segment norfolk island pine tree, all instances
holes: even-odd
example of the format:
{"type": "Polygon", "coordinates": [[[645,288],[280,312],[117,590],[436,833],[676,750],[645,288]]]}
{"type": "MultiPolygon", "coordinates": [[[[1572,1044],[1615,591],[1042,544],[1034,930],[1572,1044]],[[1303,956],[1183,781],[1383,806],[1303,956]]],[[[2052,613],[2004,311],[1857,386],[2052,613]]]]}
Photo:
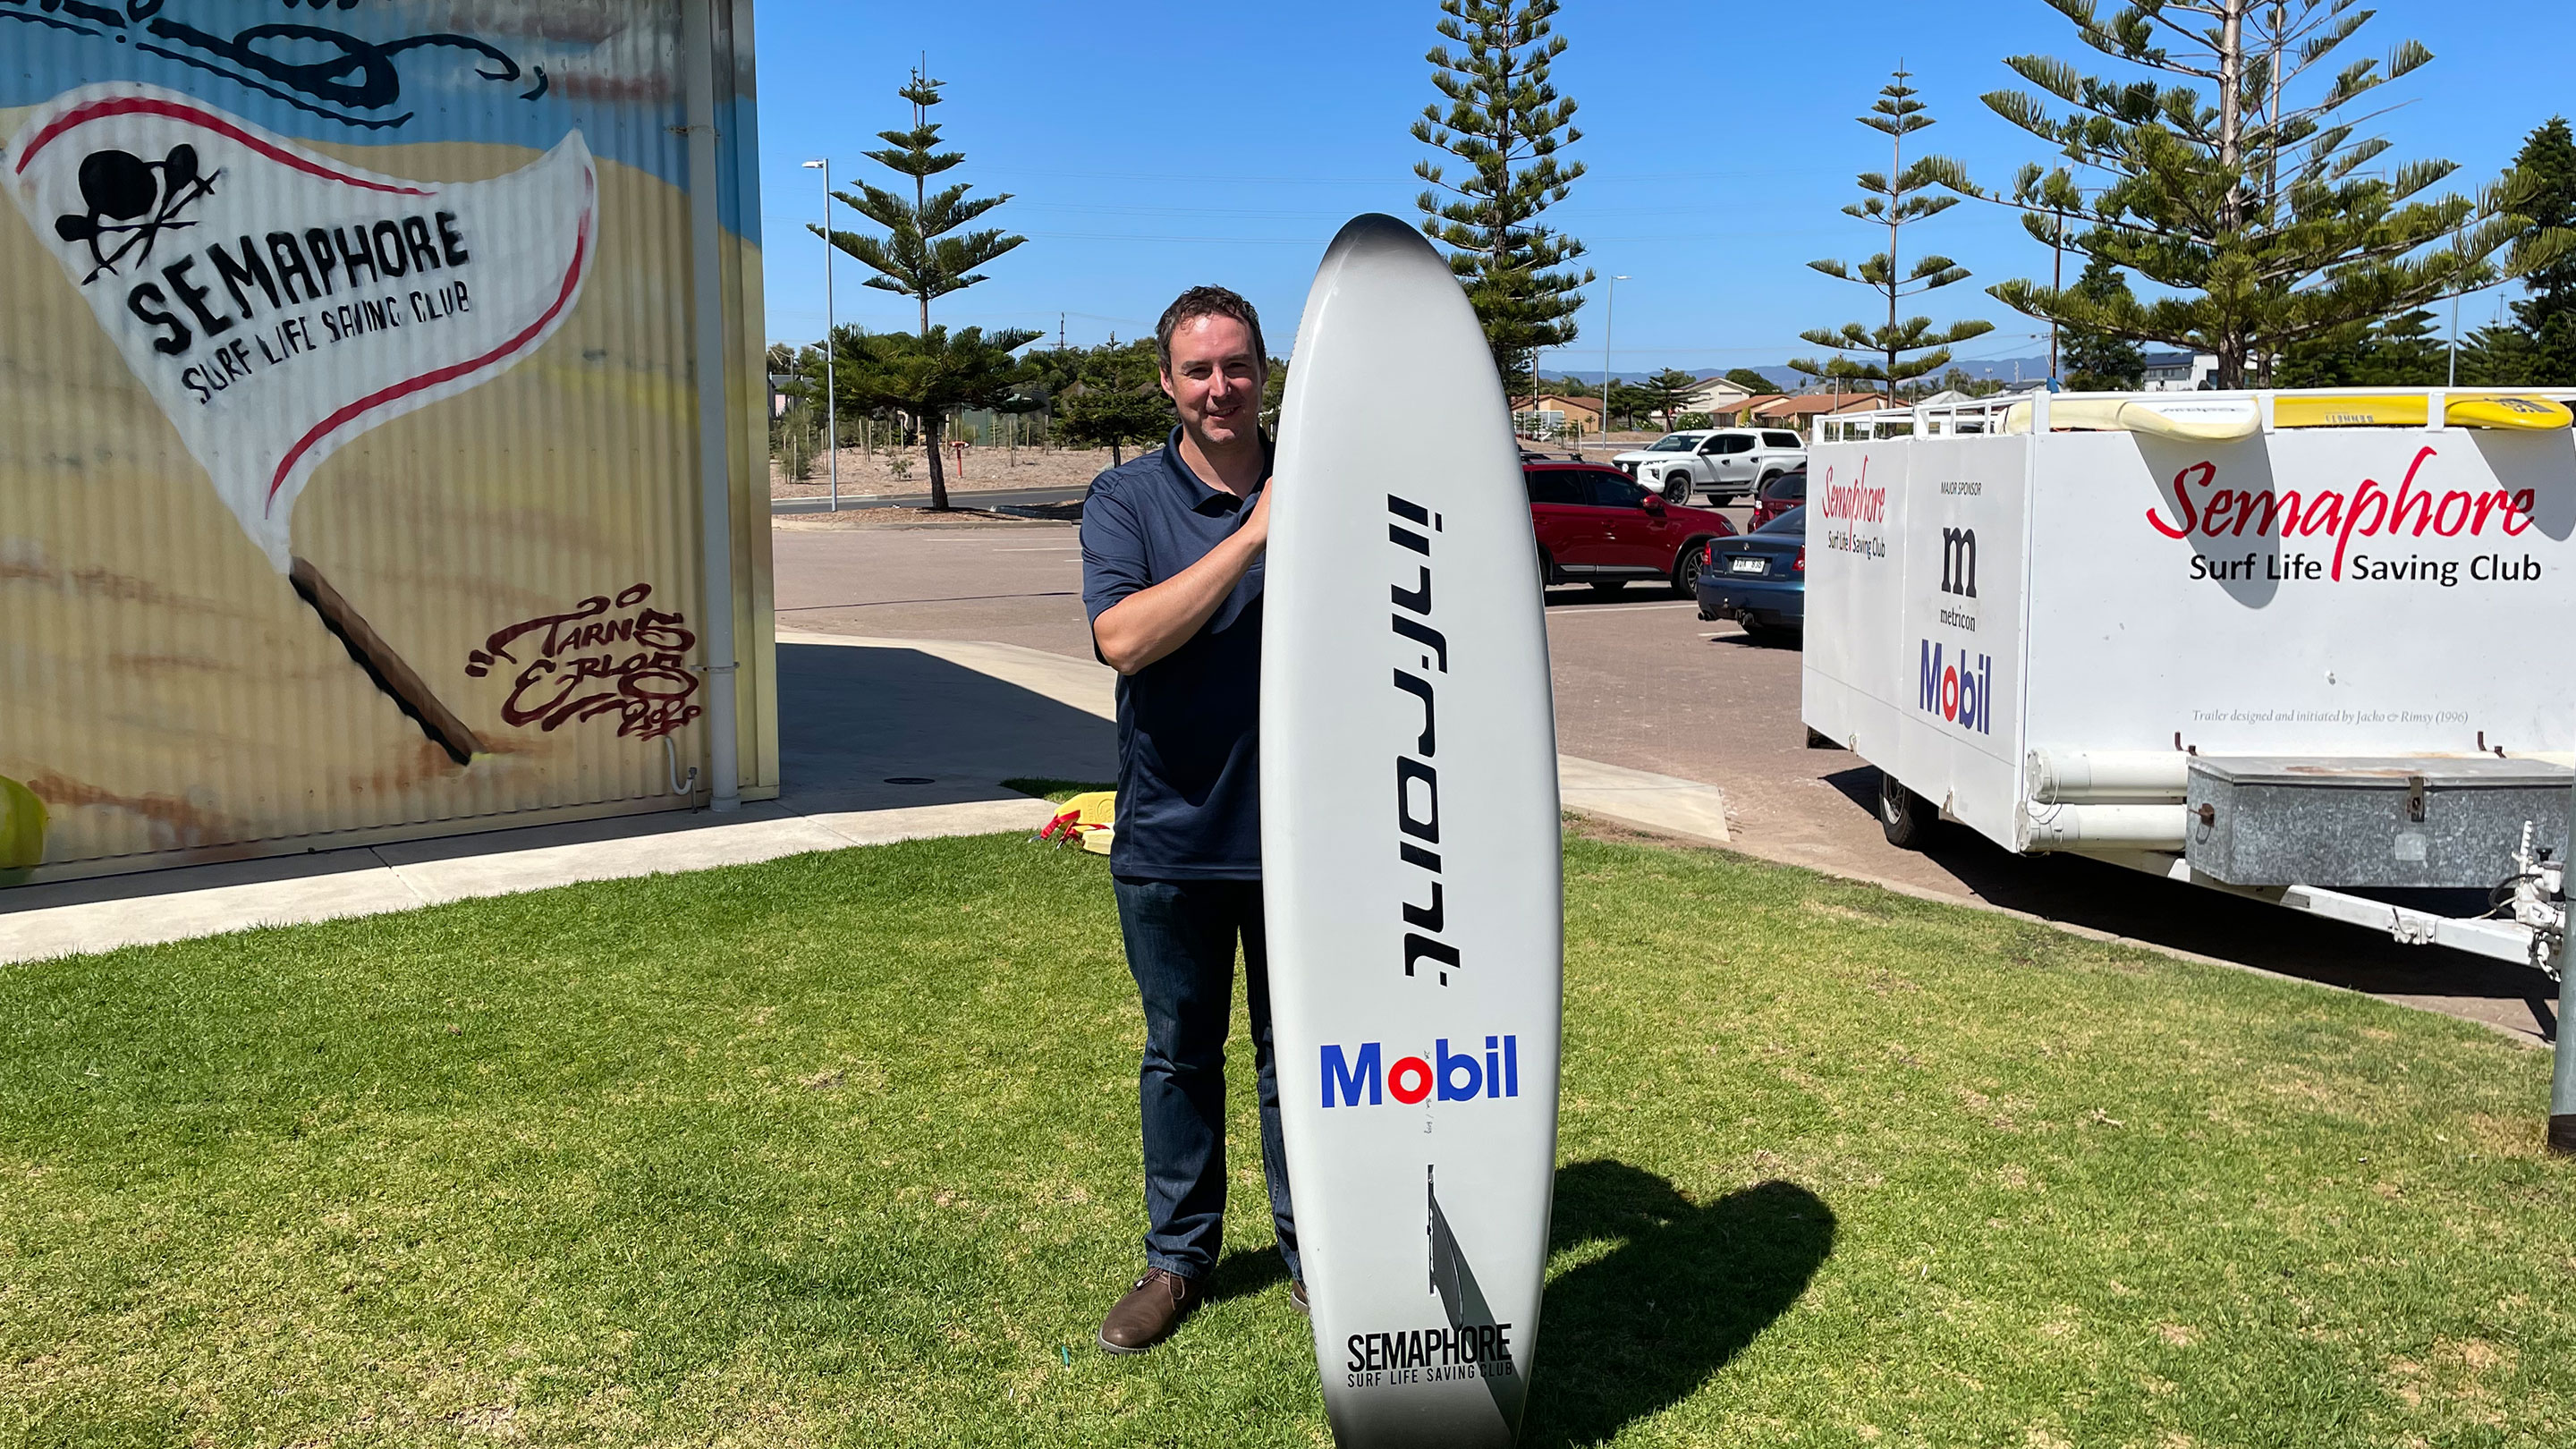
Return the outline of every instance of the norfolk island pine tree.
{"type": "Polygon", "coordinates": [[[974,327],[952,334],[930,323],[931,300],[987,279],[975,270],[1022,244],[1026,238],[993,229],[953,234],[1010,198],[1008,193],[967,201],[968,183],[958,183],[932,195],[926,181],[964,162],[963,152],[941,150],[940,126],[928,121],[928,107],[941,103],[941,83],[917,67],[897,94],[913,105],[913,129],[878,133],[888,148],[864,154],[913,181],[912,199],[861,182],[857,194],[836,191],[835,198],[888,230],[884,239],[807,227],[876,272],[864,285],[916,298],[921,329],[917,335],[877,334],[861,340],[855,407],[893,406],[914,416],[927,451],[933,510],[949,508],[940,442],[949,408],[992,405],[1006,398],[1017,375],[1010,354],[1043,334],[1035,329],[1003,329],[989,335],[974,327]]]}
{"type": "Polygon", "coordinates": [[[2292,88],[2372,17],[2347,0],[2140,0],[2103,19],[2094,0],[2049,0],[2091,48],[2153,73],[2183,77],[2183,84],[2089,76],[2050,56],[2020,55],[2005,62],[2064,110],[2026,92],[1996,91],[1984,103],[2106,184],[2085,188],[2067,167],[2024,166],[2008,200],[1978,188],[1955,160],[1936,160],[1934,175],[1954,192],[2018,206],[2043,242],[2049,218],[2084,219],[2066,244],[2136,274],[2170,293],[2148,301],[2013,280],[1988,290],[2012,309],[2074,329],[2214,353],[2217,387],[2263,385],[2288,348],[2508,276],[2527,274],[2567,254],[2570,236],[2527,215],[2529,181],[2515,172],[2471,198],[2430,194],[2457,166],[2442,160],[2385,165],[2389,141],[2361,129],[2381,111],[2356,109],[2363,97],[2430,61],[2432,52],[2413,40],[2338,70],[2313,99],[2294,98],[2292,88]],[[2214,102],[2192,82],[2214,85],[2214,102]]]}
{"type": "Polygon", "coordinates": [[[1909,167],[1904,162],[1904,138],[1935,123],[1900,65],[1868,115],[1856,119],[1890,139],[1891,172],[1862,172],[1857,179],[1865,198],[1844,208],[1846,215],[1887,229],[1887,249],[1849,269],[1841,260],[1825,259],[1808,263],[1817,272],[1872,288],[1886,297],[1887,321],[1876,329],[1859,322],[1801,333],[1803,341],[1856,356],[1791,360],[1790,368],[1817,377],[1879,384],[1888,406],[1895,406],[1902,384],[1936,372],[1950,361],[1949,345],[1991,332],[1993,324],[1971,318],[1937,330],[1929,317],[1899,318],[1902,301],[1962,281],[1971,273],[1945,256],[1929,253],[1901,271],[1900,242],[1904,227],[1939,214],[1959,202],[1957,195],[1926,195],[1941,182],[1937,166],[1929,157],[1909,167]]]}
{"type": "Polygon", "coordinates": [[[1569,345],[1579,334],[1573,319],[1593,272],[1564,267],[1585,253],[1580,241],[1552,230],[1537,219],[1546,209],[1564,200],[1585,169],[1580,161],[1559,163],[1556,152],[1582,138],[1572,124],[1577,103],[1555,91],[1551,64],[1568,43],[1551,31],[1559,0],[1442,0],[1438,33],[1464,50],[1435,45],[1424,57],[1435,67],[1432,82],[1446,103],[1427,106],[1410,134],[1465,163],[1471,172],[1452,184],[1443,163],[1420,161],[1414,171],[1429,186],[1417,196],[1425,235],[1450,249],[1449,260],[1480,320],[1508,396],[1536,397],[1536,360],[1542,349],[1569,345]]]}

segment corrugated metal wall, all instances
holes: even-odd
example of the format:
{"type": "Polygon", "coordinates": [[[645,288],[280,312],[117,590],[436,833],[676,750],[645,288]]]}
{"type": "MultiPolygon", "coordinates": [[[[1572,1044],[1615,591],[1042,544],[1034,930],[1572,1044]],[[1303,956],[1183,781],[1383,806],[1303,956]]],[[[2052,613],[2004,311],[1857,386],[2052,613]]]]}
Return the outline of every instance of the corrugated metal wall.
{"type": "MultiPolygon", "coordinates": [[[[276,17],[222,2],[91,10],[0,2],[0,339],[0,881],[678,805],[669,772],[706,760],[687,156],[677,0],[380,4],[308,17],[340,39],[299,43],[290,68],[243,31],[276,17]]],[[[749,5],[717,6],[729,354],[742,788],[753,797],[777,788],[749,5]]]]}

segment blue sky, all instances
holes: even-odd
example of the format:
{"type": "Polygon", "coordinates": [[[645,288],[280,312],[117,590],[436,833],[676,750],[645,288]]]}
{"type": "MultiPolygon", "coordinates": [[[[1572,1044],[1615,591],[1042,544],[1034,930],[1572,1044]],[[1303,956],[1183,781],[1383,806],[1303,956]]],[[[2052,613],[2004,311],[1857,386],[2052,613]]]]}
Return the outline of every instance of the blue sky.
{"type": "MultiPolygon", "coordinates": [[[[822,244],[802,228],[822,210],[818,175],[798,163],[829,155],[835,184],[893,176],[862,157],[877,131],[909,123],[895,89],[923,50],[950,99],[933,113],[969,160],[951,176],[1016,197],[988,218],[1030,239],[987,269],[991,280],[935,304],[935,322],[1057,328],[1078,344],[1142,335],[1174,292],[1201,281],[1235,286],[1261,307],[1274,351],[1286,352],[1315,262],[1340,221],[1367,210],[1415,218],[1411,122],[1434,97],[1423,53],[1436,41],[1434,0],[1308,0],[1292,7],[1097,0],[1084,4],[982,3],[969,10],[831,0],[763,0],[757,16],[769,332],[774,340],[810,340],[823,330],[822,244]]],[[[1872,292],[1809,271],[1809,258],[1868,256],[1884,235],[1840,215],[1858,170],[1885,168],[1885,141],[1855,123],[1901,57],[1940,124],[1914,138],[1996,185],[2043,148],[1984,108],[1978,96],[2019,82],[2001,58],[2032,51],[2103,64],[2041,0],[1974,0],[1952,7],[1851,0],[1827,8],[1661,0],[1569,0],[1556,25],[1569,42],[1555,81],[1580,104],[1578,157],[1591,169],[1552,218],[1587,244],[1594,271],[1631,275],[1617,290],[1613,364],[1620,372],[1772,364],[1808,349],[1798,331],[1866,317],[1872,292]]],[[[2449,157],[2465,186],[2492,178],[2531,127],[2569,106],[2576,36],[2561,26],[2501,26],[2483,4],[2387,0],[2345,53],[2377,56],[2409,36],[2434,50],[2435,62],[2382,92],[2407,103],[2378,122],[2400,158],[2449,157]]],[[[1966,203],[1907,232],[1908,247],[1942,250],[1977,274],[1926,302],[1934,317],[1984,316],[1998,329],[1960,350],[1965,358],[2043,355],[2045,334],[1982,294],[1986,283],[2046,273],[2051,259],[2001,210],[1966,203]]],[[[865,270],[844,257],[837,266],[839,320],[909,331],[911,303],[860,285],[865,270]]],[[[1602,366],[1602,284],[1594,283],[1575,346],[1545,359],[1549,369],[1602,366]]],[[[2493,318],[2495,298],[2468,299],[2465,326],[2493,318]]],[[[866,225],[837,204],[835,226],[866,225]]]]}

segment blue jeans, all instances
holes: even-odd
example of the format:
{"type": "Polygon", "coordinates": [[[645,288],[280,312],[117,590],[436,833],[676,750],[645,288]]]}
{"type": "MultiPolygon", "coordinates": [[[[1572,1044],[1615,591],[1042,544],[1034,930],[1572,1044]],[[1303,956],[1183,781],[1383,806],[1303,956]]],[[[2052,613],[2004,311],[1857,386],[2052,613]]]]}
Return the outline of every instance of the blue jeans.
{"type": "Polygon", "coordinates": [[[1258,881],[1121,879],[1114,887],[1128,962],[1140,990],[1147,1027],[1139,1079],[1148,1230],[1144,1238],[1147,1264],[1204,1283],[1218,1259],[1226,1189],[1224,1045],[1229,1023],[1236,942],[1241,939],[1257,1078],[1262,1152],[1277,1243],[1292,1278],[1301,1278],[1282,1139],[1269,1007],[1262,888],[1258,881]]]}

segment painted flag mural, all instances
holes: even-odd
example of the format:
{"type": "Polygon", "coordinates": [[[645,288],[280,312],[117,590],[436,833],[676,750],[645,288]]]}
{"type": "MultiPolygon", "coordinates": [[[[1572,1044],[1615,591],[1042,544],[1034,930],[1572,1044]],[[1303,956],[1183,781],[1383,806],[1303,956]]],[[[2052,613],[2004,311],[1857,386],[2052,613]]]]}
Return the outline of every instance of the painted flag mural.
{"type": "Polygon", "coordinates": [[[21,212],[62,264],[115,346],[209,475],[218,494],[279,573],[288,572],[294,499],[339,445],[388,420],[466,391],[517,365],[550,338],[576,304],[591,260],[597,177],[577,131],[527,168],[490,181],[446,184],[377,175],[305,150],[248,122],[155,87],[104,85],[79,89],[33,112],[1,159],[21,212]]]}
{"type": "Polygon", "coordinates": [[[774,681],[768,663],[765,423],[748,5],[717,3],[711,42],[722,142],[715,176],[690,178],[679,0],[478,5],[470,32],[453,5],[395,0],[280,28],[219,0],[80,7],[0,2],[0,352],[16,405],[0,423],[0,883],[693,803],[684,766],[703,757],[703,614],[690,192],[713,195],[722,219],[729,482],[737,520],[735,614],[745,794],[775,790],[774,681]]]}

